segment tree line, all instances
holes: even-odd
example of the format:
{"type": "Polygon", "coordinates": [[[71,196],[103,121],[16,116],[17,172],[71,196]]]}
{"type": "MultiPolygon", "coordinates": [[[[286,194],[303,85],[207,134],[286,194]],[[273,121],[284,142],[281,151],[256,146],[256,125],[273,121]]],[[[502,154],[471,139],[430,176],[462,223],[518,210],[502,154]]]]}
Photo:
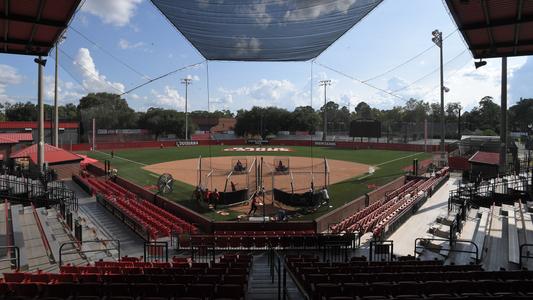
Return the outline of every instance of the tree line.
{"type": "MultiPolygon", "coordinates": [[[[203,111],[193,111],[189,113],[189,118],[209,118],[236,117],[235,133],[239,136],[259,136],[265,137],[284,131],[295,132],[299,131],[313,133],[324,129],[324,114],[326,114],[328,132],[348,132],[351,120],[362,119],[373,119],[381,121],[383,130],[398,128],[398,124],[415,124],[419,126],[426,121],[436,123],[440,122],[441,112],[439,103],[431,103],[417,99],[410,99],[403,105],[395,106],[389,109],[379,109],[360,101],[352,110],[346,106],[341,106],[333,101],[328,102],[317,110],[309,106],[300,106],[291,111],[275,107],[254,107],[248,110],[242,109],[237,111],[235,115],[228,110],[211,112],[203,111]]],[[[147,129],[157,136],[168,134],[174,134],[179,137],[185,136],[185,114],[176,110],[151,107],[145,112],[136,111],[130,107],[125,99],[116,94],[106,93],[91,93],[81,98],[78,105],[68,104],[59,107],[59,117],[61,121],[79,121],[82,135],[90,130],[92,119],[96,119],[97,129],[147,129]]],[[[481,98],[476,106],[469,111],[465,111],[458,102],[447,102],[445,109],[445,121],[449,124],[456,124],[463,134],[498,135],[500,128],[500,107],[491,96],[481,98]]],[[[38,106],[30,102],[0,104],[0,121],[38,121],[38,106]]],[[[526,132],[533,119],[533,98],[520,100],[509,108],[509,130],[526,132]]],[[[45,104],[45,120],[51,120],[53,115],[53,107],[45,104]]],[[[194,123],[189,121],[189,132],[196,130],[194,123]]],[[[458,132],[447,132],[447,137],[457,137],[458,132]]]]}

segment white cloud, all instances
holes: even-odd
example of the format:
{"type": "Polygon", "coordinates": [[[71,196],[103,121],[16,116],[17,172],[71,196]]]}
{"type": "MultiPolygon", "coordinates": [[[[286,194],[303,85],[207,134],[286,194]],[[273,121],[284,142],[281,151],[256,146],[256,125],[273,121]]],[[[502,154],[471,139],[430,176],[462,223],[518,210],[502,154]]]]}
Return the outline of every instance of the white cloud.
{"type": "Polygon", "coordinates": [[[99,17],[105,24],[111,24],[117,26],[122,26],[127,25],[135,14],[137,7],[143,0],[86,0],[86,1],[81,10],[99,17]]]}
{"type": "MultiPolygon", "coordinates": [[[[59,104],[75,103],[76,105],[80,98],[84,96],[84,92],[80,86],[69,81],[64,81],[60,79],[58,82],[58,98],[59,104]]],[[[54,76],[45,76],[45,98],[52,103],[54,98],[54,76]]]]}
{"type": "Polygon", "coordinates": [[[144,46],[147,45],[143,42],[130,43],[129,41],[123,38],[121,38],[120,40],[119,38],[118,46],[122,49],[130,49],[139,48],[144,46]]]}
{"type": "Polygon", "coordinates": [[[302,21],[312,19],[316,19],[322,15],[337,12],[341,13],[346,14],[349,9],[358,1],[356,0],[338,0],[333,3],[329,3],[310,6],[306,1],[295,2],[295,7],[285,13],[285,19],[289,21],[302,21]]]}
{"type": "Polygon", "coordinates": [[[82,77],[82,84],[86,90],[93,92],[112,92],[110,93],[124,92],[125,86],[121,83],[108,81],[105,75],[100,74],[96,67],[93,59],[91,56],[90,51],[86,48],[80,48],[75,58],[73,63],[82,77]]]}
{"type": "Polygon", "coordinates": [[[251,37],[252,38],[246,37],[238,37],[234,39],[236,40],[235,44],[235,48],[237,48],[237,55],[245,56],[245,55],[258,53],[261,49],[261,43],[257,38],[251,37]]]}
{"type": "Polygon", "coordinates": [[[170,87],[166,85],[162,94],[154,90],[151,91],[155,104],[162,107],[167,108],[174,109],[180,111],[184,111],[185,102],[185,98],[179,94],[178,90],[170,87]]]}
{"type": "MultiPolygon", "coordinates": [[[[466,65],[458,69],[445,73],[445,81],[444,85],[450,89],[449,93],[445,93],[445,102],[460,102],[464,108],[469,109],[477,105],[480,99],[485,96],[491,96],[496,99],[500,99],[501,89],[501,68],[498,60],[490,60],[487,65],[479,69],[475,69],[473,62],[466,65]]],[[[420,83],[412,85],[405,89],[395,93],[407,99],[412,98],[422,99],[431,103],[439,100],[440,98],[438,79],[438,73],[435,73],[434,77],[430,77],[420,83]]],[[[508,62],[508,75],[510,83],[515,83],[512,79],[515,73],[523,68],[527,60],[526,58],[516,58],[508,62]]],[[[394,77],[387,80],[387,90],[396,90],[406,86],[410,83],[402,78],[394,77]]],[[[382,93],[378,93],[375,98],[388,99],[392,97],[382,93]]],[[[511,94],[513,86],[509,84],[508,88],[511,94]]],[[[397,98],[391,100],[400,101],[397,98]]]]}
{"type": "Polygon", "coordinates": [[[186,77],[188,79],[190,79],[194,81],[198,81],[200,80],[199,76],[195,75],[188,74],[186,77]]]}
{"type": "Polygon", "coordinates": [[[8,65],[0,64],[0,101],[14,101],[9,96],[5,95],[7,85],[11,85],[20,84],[24,77],[19,74],[17,69],[13,67],[8,65]]]}

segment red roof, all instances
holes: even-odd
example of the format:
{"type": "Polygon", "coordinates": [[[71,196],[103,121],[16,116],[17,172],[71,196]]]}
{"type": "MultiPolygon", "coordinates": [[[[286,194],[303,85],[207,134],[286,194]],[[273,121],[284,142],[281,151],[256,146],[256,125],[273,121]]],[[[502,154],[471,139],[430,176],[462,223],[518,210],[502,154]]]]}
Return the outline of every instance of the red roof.
{"type": "Polygon", "coordinates": [[[533,1],[528,0],[524,1],[520,0],[495,0],[491,1],[485,0],[445,0],[450,12],[470,50],[475,58],[485,58],[510,56],[533,55],[533,1]]]}
{"type": "MultiPolygon", "coordinates": [[[[37,129],[38,127],[38,122],[30,121],[3,121],[5,122],[0,122],[0,129],[27,129],[25,128],[37,129]]],[[[77,122],[60,122],[59,124],[59,128],[71,129],[75,129],[79,128],[79,123],[77,122]]],[[[44,121],[44,127],[49,130],[52,126],[52,125],[50,121],[46,121],[45,123],[44,121]]]]}
{"type": "MultiPolygon", "coordinates": [[[[44,159],[46,163],[52,164],[81,161],[83,158],[77,155],[63,149],[55,147],[46,143],[44,148],[45,152],[44,159]]],[[[38,161],[37,156],[37,144],[34,144],[26,148],[20,150],[10,155],[10,159],[23,158],[30,158],[35,164],[38,161]]]]}
{"type": "Polygon", "coordinates": [[[0,133],[0,144],[16,144],[22,142],[31,142],[33,141],[33,137],[31,133],[0,133]]]}
{"type": "Polygon", "coordinates": [[[499,153],[487,152],[477,151],[469,160],[470,163],[478,163],[482,164],[499,165],[500,163],[500,155],[499,153]]]}
{"type": "Polygon", "coordinates": [[[35,55],[47,56],[50,50],[67,27],[81,0],[58,0],[48,1],[26,0],[19,0],[15,1],[0,1],[0,31],[2,34],[0,38],[0,52],[16,54],[35,55]]]}

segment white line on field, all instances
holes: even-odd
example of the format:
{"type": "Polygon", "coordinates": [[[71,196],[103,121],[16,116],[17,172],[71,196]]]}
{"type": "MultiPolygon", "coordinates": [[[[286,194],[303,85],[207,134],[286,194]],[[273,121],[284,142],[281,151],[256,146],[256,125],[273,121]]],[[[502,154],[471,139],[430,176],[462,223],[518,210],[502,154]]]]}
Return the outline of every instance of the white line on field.
{"type": "Polygon", "coordinates": [[[415,156],[424,152],[419,152],[414,154],[413,154],[391,160],[375,165],[376,167],[390,163],[396,161],[404,159],[410,157],[415,156]]]}
{"type": "MultiPolygon", "coordinates": [[[[374,167],[378,167],[389,163],[403,159],[410,157],[415,156],[424,152],[419,152],[414,154],[413,154],[398,158],[381,163],[374,166],[374,167]]],[[[364,179],[373,175],[374,174],[368,174],[361,177],[358,177],[359,180],[364,179]]]]}
{"type": "MultiPolygon", "coordinates": [[[[147,164],[145,164],[128,159],[127,159],[119,156],[118,157],[115,153],[114,158],[116,158],[127,161],[143,166],[147,166],[147,164]]],[[[103,152],[95,150],[94,151],[94,152],[98,152],[98,153],[106,155],[111,156],[110,154],[103,152]]]]}

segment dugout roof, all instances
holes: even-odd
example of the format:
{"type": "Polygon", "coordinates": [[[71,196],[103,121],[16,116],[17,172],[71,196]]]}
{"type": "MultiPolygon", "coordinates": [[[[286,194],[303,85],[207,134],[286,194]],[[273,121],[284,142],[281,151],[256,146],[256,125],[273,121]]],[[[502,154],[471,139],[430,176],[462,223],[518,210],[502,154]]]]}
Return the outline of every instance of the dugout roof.
{"type": "Polygon", "coordinates": [[[0,53],[22,54],[24,55],[47,56],[64,30],[66,29],[81,0],[4,0],[0,2],[0,53]]]}
{"type": "Polygon", "coordinates": [[[294,0],[290,1],[276,0],[189,0],[185,1],[167,0],[151,0],[162,13],[205,58],[211,60],[256,61],[302,61],[315,58],[380,4],[383,0],[294,0]]]}
{"type": "Polygon", "coordinates": [[[474,58],[486,58],[533,55],[533,1],[528,0],[445,0],[450,13],[457,25],[474,58]]]}

